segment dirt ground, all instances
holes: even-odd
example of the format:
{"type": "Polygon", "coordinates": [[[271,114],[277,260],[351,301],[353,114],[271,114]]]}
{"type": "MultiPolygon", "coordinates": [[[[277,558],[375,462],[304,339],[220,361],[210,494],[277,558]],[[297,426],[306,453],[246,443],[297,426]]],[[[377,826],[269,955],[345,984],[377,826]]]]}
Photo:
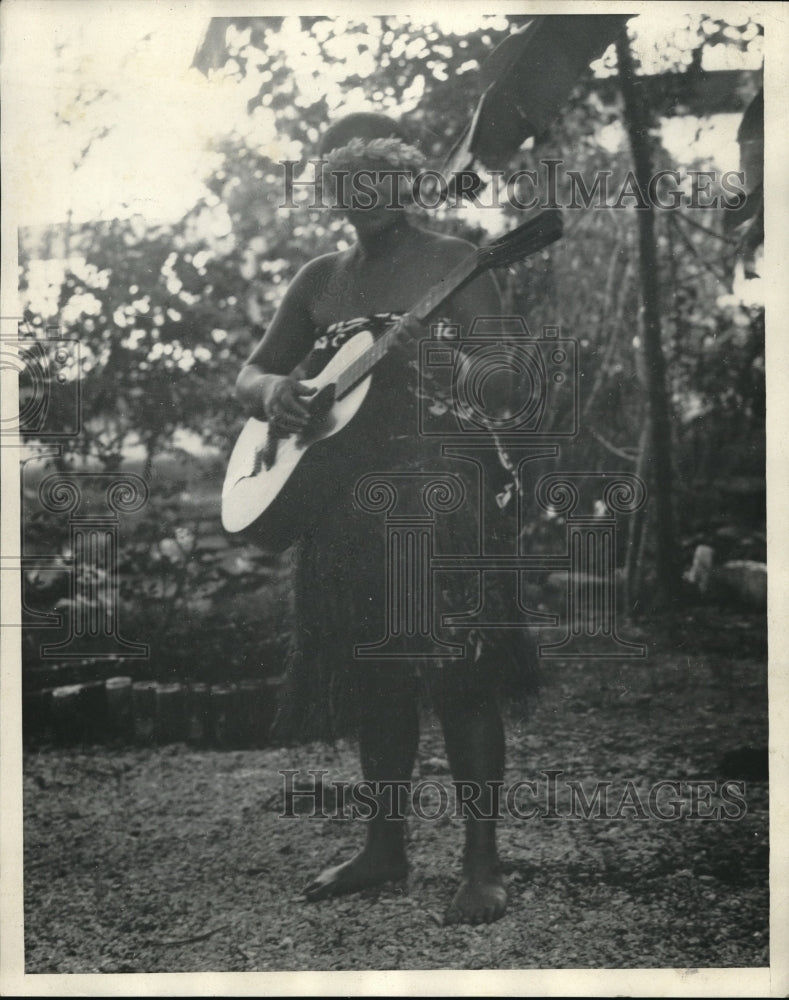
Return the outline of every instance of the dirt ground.
{"type": "MultiPolygon", "coordinates": [[[[689,618],[668,637],[654,639],[646,661],[556,664],[546,669],[546,687],[530,719],[508,717],[508,785],[525,778],[545,784],[543,771],[560,769],[555,814],[502,820],[499,845],[511,903],[503,920],[482,927],[442,926],[442,913],[457,883],[462,833],[458,818],[409,820],[411,873],[408,882],[318,904],[304,904],[299,890],[321,867],[345,857],[361,840],[360,824],[347,818],[282,817],[284,769],[328,768],[327,781],[361,778],[352,744],[233,752],[199,751],[181,744],[157,749],[45,748],[25,755],[25,919],[27,973],[403,969],[477,969],[693,967],[751,967],[768,965],[768,788],[759,748],[767,747],[764,621],[720,616],[701,627],[689,618]],[[590,794],[594,782],[611,782],[606,816],[571,817],[567,781],[575,780],[590,794]],[[647,807],[650,788],[662,780],[680,782],[681,819],[660,821],[647,807]],[[741,805],[715,791],[693,804],[693,780],[743,780],[741,805]]],[[[426,713],[417,775],[451,788],[437,723],[426,713]]]]}

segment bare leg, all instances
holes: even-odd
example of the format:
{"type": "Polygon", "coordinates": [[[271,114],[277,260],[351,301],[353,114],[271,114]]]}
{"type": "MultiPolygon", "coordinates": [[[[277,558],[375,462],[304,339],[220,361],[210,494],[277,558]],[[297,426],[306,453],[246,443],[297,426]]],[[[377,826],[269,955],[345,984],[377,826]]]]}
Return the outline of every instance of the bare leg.
{"type": "Polygon", "coordinates": [[[465,821],[465,844],[461,884],[446,913],[447,923],[481,923],[496,920],[505,912],[507,900],[506,890],[499,868],[496,840],[496,820],[487,817],[495,815],[497,809],[495,796],[488,783],[503,780],[505,743],[503,725],[495,698],[492,694],[479,696],[473,698],[458,694],[442,698],[436,707],[440,717],[448,756],[454,781],[467,783],[467,794],[473,790],[473,802],[480,814],[476,817],[469,808],[465,821]]]}
{"type": "MultiPolygon", "coordinates": [[[[362,718],[359,732],[361,764],[365,780],[372,782],[409,781],[412,775],[418,742],[418,718],[415,682],[397,664],[372,664],[360,667],[364,672],[361,691],[362,718]]],[[[405,819],[386,818],[386,801],[375,817],[366,822],[366,843],[361,851],[345,863],[326,869],[304,889],[308,901],[316,901],[383,883],[404,878],[408,872],[405,850],[405,819]]]]}

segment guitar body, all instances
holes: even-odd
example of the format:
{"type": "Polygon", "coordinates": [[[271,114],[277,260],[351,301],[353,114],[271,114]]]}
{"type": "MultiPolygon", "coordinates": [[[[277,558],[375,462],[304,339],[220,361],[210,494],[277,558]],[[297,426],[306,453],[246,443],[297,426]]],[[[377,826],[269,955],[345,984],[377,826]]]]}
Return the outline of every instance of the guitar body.
{"type": "MultiPolygon", "coordinates": [[[[248,420],[238,438],[229,461],[222,492],[222,525],[230,533],[244,532],[250,539],[270,552],[281,552],[295,541],[321,509],[322,483],[331,471],[331,448],[321,443],[340,432],[357,414],[369,390],[371,376],[367,376],[331,406],[326,415],[303,435],[278,438],[275,458],[269,469],[260,458],[268,445],[269,423],[252,417],[248,420]]],[[[322,390],[333,385],[341,372],[373,344],[372,334],[363,330],[342,346],[318,376],[303,383],[318,390],[314,400],[322,390]]]]}

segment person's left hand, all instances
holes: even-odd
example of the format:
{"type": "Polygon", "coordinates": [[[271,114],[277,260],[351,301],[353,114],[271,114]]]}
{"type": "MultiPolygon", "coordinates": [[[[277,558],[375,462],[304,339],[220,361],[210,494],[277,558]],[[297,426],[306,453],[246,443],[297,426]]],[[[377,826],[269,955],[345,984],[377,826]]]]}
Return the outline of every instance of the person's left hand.
{"type": "Polygon", "coordinates": [[[404,361],[409,361],[417,357],[419,340],[424,336],[425,328],[418,320],[409,314],[405,314],[393,325],[392,334],[391,348],[394,355],[404,361]]]}

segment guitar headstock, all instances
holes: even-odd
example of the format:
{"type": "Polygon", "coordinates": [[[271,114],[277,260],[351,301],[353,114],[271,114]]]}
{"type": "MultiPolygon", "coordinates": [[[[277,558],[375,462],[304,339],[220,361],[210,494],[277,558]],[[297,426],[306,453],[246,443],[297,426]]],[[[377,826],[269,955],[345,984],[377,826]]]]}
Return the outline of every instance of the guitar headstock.
{"type": "Polygon", "coordinates": [[[519,261],[551,244],[560,238],[563,232],[563,223],[561,211],[557,208],[544,210],[535,217],[476,251],[479,264],[486,268],[504,267],[519,261]]]}

